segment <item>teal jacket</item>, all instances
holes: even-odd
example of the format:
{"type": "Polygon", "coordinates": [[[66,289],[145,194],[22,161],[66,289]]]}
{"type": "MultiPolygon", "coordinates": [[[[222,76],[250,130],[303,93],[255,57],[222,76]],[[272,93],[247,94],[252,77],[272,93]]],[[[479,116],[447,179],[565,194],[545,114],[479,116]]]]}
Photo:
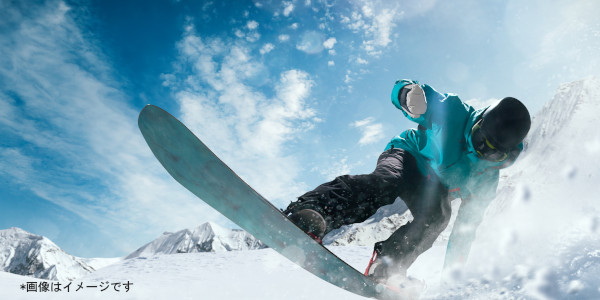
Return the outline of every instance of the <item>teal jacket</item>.
{"type": "Polygon", "coordinates": [[[522,143],[509,160],[502,162],[493,162],[480,159],[477,155],[471,143],[471,129],[486,109],[476,110],[461,100],[456,94],[441,94],[428,85],[420,84],[424,91],[427,102],[427,111],[417,118],[412,118],[402,109],[397,96],[401,88],[406,85],[419,82],[405,79],[397,81],[392,92],[392,103],[410,120],[418,124],[418,129],[410,129],[393,138],[387,146],[386,150],[392,147],[404,149],[411,153],[416,159],[421,173],[426,176],[437,176],[440,180],[450,191],[452,197],[462,199],[457,219],[449,241],[446,257],[446,266],[466,260],[472,242],[475,238],[476,227],[481,223],[486,208],[495,197],[499,178],[499,170],[512,164],[522,149],[522,143]]]}

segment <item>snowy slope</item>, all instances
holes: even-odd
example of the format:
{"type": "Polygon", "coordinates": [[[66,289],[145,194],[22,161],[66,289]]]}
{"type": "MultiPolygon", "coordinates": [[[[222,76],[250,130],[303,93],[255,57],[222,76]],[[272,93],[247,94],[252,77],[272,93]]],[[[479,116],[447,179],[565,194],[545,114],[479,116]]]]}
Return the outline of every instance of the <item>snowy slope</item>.
{"type": "Polygon", "coordinates": [[[526,151],[514,166],[503,171],[497,199],[488,210],[486,218],[478,231],[478,237],[467,266],[448,279],[457,290],[450,292],[438,287],[437,292],[451,299],[475,298],[480,299],[516,297],[543,299],[600,299],[600,239],[598,235],[600,211],[598,196],[600,192],[600,133],[597,128],[600,123],[600,81],[597,77],[561,85],[553,99],[534,117],[526,151]]]}
{"type": "Polygon", "coordinates": [[[94,268],[87,264],[83,259],[67,254],[50,240],[41,236],[35,235],[18,228],[11,228],[4,230],[0,230],[0,270],[17,274],[31,276],[44,279],[69,280],[77,278],[94,271],[94,268]]]}
{"type": "Polygon", "coordinates": [[[125,258],[123,257],[118,257],[114,258],[81,258],[87,265],[91,266],[94,270],[98,270],[105,267],[116,263],[121,261],[125,258]]]}
{"type": "Polygon", "coordinates": [[[185,229],[174,233],[166,232],[160,237],[138,249],[126,257],[128,259],[143,256],[151,256],[155,254],[196,253],[197,252],[219,252],[237,250],[249,250],[265,248],[264,244],[245,231],[234,229],[227,229],[211,222],[207,222],[193,229],[185,229]]]}
{"type": "MultiPolygon", "coordinates": [[[[83,289],[77,292],[45,293],[30,293],[20,290],[19,286],[24,283],[33,281],[32,278],[0,272],[0,299],[133,299],[137,300],[156,299],[204,299],[211,300],[234,299],[254,300],[273,299],[341,299],[356,300],[364,298],[342,290],[318,278],[284,258],[273,250],[269,248],[251,251],[185,253],[174,255],[159,255],[127,259],[80,278],[73,282],[74,287],[81,283],[88,285],[99,285],[104,282],[116,283],[131,282],[130,292],[116,292],[111,288],[103,292],[97,288],[83,289]]],[[[371,251],[370,247],[333,247],[333,251],[360,269],[364,269],[368,261],[364,259],[371,251]]]]}

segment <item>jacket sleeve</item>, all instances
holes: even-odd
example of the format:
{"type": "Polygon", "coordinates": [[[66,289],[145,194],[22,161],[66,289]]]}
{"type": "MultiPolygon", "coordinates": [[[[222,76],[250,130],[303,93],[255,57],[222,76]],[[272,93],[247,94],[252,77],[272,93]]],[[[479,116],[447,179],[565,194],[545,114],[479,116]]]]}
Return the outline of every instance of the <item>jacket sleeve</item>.
{"type": "Polygon", "coordinates": [[[481,175],[481,179],[474,183],[481,186],[477,193],[471,194],[462,199],[458,214],[448,242],[445,259],[444,269],[457,265],[464,264],[468,257],[472,243],[475,240],[477,228],[482,222],[486,209],[495,197],[499,174],[498,170],[491,170],[481,175]]]}
{"type": "Polygon", "coordinates": [[[442,110],[444,100],[446,96],[436,91],[430,86],[426,84],[421,84],[417,81],[407,79],[397,80],[392,91],[391,100],[395,107],[399,109],[404,115],[408,119],[426,128],[431,128],[432,122],[435,122],[434,117],[436,115],[436,111],[442,110]],[[423,90],[424,90],[427,103],[427,109],[425,113],[416,118],[411,117],[402,107],[399,100],[398,95],[400,95],[402,88],[411,84],[419,84],[423,90]]]}

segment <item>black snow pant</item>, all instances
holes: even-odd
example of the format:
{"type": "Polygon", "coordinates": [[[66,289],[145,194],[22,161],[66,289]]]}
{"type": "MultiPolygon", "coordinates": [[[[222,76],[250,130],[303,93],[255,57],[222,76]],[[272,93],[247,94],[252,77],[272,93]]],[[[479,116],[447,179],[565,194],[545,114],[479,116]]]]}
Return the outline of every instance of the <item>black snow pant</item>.
{"type": "Polygon", "coordinates": [[[375,213],[378,208],[393,203],[398,196],[406,203],[413,216],[413,221],[399,228],[386,240],[375,244],[375,249],[380,257],[387,257],[393,261],[394,269],[404,273],[419,255],[431,247],[436,239],[449,223],[451,213],[450,200],[448,196],[448,190],[435,176],[425,177],[418,169],[415,157],[405,150],[392,148],[382,153],[379,158],[375,169],[371,174],[357,175],[345,175],[337,177],[333,181],[323,184],[299,197],[297,201],[290,204],[284,213],[289,214],[302,209],[308,208],[313,209],[322,214],[327,223],[327,232],[348,224],[363,222],[375,213]]]}

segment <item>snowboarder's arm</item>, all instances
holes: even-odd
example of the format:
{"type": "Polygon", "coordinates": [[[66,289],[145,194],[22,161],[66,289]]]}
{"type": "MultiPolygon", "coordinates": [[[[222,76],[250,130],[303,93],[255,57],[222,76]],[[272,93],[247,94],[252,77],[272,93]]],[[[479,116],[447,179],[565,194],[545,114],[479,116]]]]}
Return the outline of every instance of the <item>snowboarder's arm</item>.
{"type": "Polygon", "coordinates": [[[474,182],[474,186],[479,187],[476,194],[470,194],[463,197],[453,229],[449,239],[445,259],[444,269],[456,265],[460,265],[465,263],[468,257],[472,243],[475,239],[477,229],[483,220],[485,212],[488,206],[495,197],[498,181],[499,173],[496,169],[495,171],[489,171],[483,174],[474,182]]]}
{"type": "Polygon", "coordinates": [[[431,128],[432,116],[436,114],[433,112],[439,110],[443,105],[443,100],[447,97],[434,90],[433,88],[426,84],[420,84],[416,81],[412,80],[405,79],[397,81],[392,91],[392,95],[391,99],[393,104],[402,111],[406,118],[426,128],[431,128]]]}
{"type": "Polygon", "coordinates": [[[448,242],[445,259],[444,269],[465,263],[468,257],[472,243],[475,239],[478,226],[482,222],[484,213],[489,203],[488,201],[479,201],[476,199],[472,198],[470,199],[463,199],[451,234],[448,242]]]}

